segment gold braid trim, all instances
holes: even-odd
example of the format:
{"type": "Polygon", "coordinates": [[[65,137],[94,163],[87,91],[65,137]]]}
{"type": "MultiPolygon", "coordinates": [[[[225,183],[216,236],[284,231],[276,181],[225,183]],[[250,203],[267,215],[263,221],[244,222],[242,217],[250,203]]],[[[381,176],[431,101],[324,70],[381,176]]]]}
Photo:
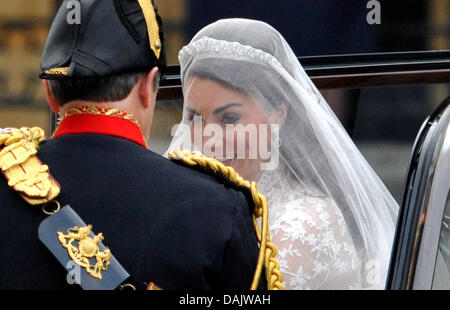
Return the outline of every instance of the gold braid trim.
{"type": "Polygon", "coordinates": [[[72,116],[81,114],[102,115],[120,118],[125,119],[132,122],[140,127],[140,125],[136,118],[133,115],[115,108],[95,106],[82,106],[80,107],[72,108],[67,112],[63,115],[63,119],[72,116]]]}
{"type": "Polygon", "coordinates": [[[20,194],[23,199],[32,205],[38,205],[45,204],[54,200],[60,194],[60,186],[50,174],[48,166],[44,164],[36,157],[38,146],[45,138],[45,131],[38,127],[30,128],[22,128],[18,129],[0,129],[0,170],[5,176],[8,181],[8,185],[20,194]]]}
{"type": "Polygon", "coordinates": [[[66,76],[68,74],[69,68],[67,67],[60,67],[58,68],[53,68],[46,71],[45,70],[45,74],[52,75],[59,75],[66,76]]]}
{"type": "Polygon", "coordinates": [[[257,289],[260,280],[263,264],[266,269],[266,276],[269,290],[283,290],[284,287],[282,283],[283,279],[279,263],[275,257],[277,253],[276,246],[271,242],[268,219],[268,207],[266,199],[258,190],[255,182],[250,182],[242,178],[232,167],[228,167],[216,159],[208,158],[200,153],[192,153],[189,151],[176,149],[169,152],[168,155],[171,160],[178,160],[189,166],[194,166],[198,165],[205,168],[218,172],[235,184],[249,188],[251,192],[255,205],[253,216],[253,221],[258,239],[260,242],[260,249],[257,266],[251,287],[251,291],[257,289]],[[261,232],[256,220],[262,216],[261,232]]]}
{"type": "Polygon", "coordinates": [[[159,32],[160,31],[156,16],[156,13],[151,0],[138,0],[139,4],[141,7],[146,22],[148,35],[149,37],[149,41],[150,47],[158,60],[160,57],[162,45],[160,37],[159,32]]]}

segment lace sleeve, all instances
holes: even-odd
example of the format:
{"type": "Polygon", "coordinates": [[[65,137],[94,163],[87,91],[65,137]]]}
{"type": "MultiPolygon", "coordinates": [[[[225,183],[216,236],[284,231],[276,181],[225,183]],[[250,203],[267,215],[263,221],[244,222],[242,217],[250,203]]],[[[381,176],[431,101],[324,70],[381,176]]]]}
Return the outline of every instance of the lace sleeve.
{"type": "Polygon", "coordinates": [[[352,240],[341,211],[332,200],[325,198],[320,198],[303,195],[289,201],[275,217],[275,221],[271,223],[272,240],[278,249],[278,257],[284,277],[284,284],[287,289],[357,289],[361,287],[360,266],[352,240]]]}

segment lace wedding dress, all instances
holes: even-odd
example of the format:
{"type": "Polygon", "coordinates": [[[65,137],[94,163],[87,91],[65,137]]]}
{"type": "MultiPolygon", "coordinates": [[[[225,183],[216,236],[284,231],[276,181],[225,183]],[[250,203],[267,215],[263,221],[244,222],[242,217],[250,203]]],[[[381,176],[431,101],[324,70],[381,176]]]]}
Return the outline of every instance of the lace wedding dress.
{"type": "Polygon", "coordinates": [[[287,177],[291,171],[284,165],[273,171],[266,171],[258,183],[258,189],[266,196],[269,207],[269,219],[272,242],[278,246],[278,259],[280,263],[286,289],[361,289],[361,263],[358,258],[349,230],[341,211],[331,199],[324,197],[315,197],[307,194],[302,185],[292,177],[290,182],[287,177]]]}

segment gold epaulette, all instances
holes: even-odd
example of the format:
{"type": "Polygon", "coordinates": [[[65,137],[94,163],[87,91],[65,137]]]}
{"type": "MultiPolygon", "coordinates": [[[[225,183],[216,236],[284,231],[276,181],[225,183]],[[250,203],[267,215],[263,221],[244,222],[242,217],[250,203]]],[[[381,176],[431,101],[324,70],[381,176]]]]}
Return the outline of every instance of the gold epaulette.
{"type": "Polygon", "coordinates": [[[269,290],[283,290],[283,277],[280,269],[280,265],[275,257],[277,253],[276,247],[271,241],[268,219],[268,207],[266,199],[258,190],[255,182],[250,182],[242,178],[232,167],[226,166],[218,160],[207,157],[198,152],[194,153],[184,150],[173,150],[168,153],[169,159],[179,161],[188,166],[198,166],[220,174],[225,178],[233,183],[250,189],[255,206],[253,214],[253,221],[256,234],[260,243],[260,250],[255,274],[251,286],[251,290],[257,289],[262,271],[262,267],[265,266],[266,272],[266,277],[269,290]],[[261,226],[261,231],[256,221],[258,217],[262,217],[261,226]]]}
{"type": "Polygon", "coordinates": [[[60,186],[56,180],[52,177],[49,171],[49,167],[41,162],[36,155],[38,146],[45,138],[45,132],[40,128],[24,128],[17,129],[0,129],[0,170],[5,176],[8,181],[8,185],[20,194],[23,199],[28,203],[32,205],[40,205],[48,203],[54,200],[60,194],[60,186]]]}

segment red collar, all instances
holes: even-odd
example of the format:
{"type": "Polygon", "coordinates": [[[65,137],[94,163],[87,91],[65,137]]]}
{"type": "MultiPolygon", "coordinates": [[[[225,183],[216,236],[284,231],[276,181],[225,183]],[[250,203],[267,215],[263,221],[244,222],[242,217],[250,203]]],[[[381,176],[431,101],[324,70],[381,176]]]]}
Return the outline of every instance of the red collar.
{"type": "Polygon", "coordinates": [[[139,126],[130,120],[117,116],[105,115],[102,113],[97,114],[85,113],[75,114],[65,117],[60,123],[53,136],[55,138],[65,135],[78,134],[97,134],[108,135],[123,138],[134,142],[146,148],[148,148],[139,126]]]}

